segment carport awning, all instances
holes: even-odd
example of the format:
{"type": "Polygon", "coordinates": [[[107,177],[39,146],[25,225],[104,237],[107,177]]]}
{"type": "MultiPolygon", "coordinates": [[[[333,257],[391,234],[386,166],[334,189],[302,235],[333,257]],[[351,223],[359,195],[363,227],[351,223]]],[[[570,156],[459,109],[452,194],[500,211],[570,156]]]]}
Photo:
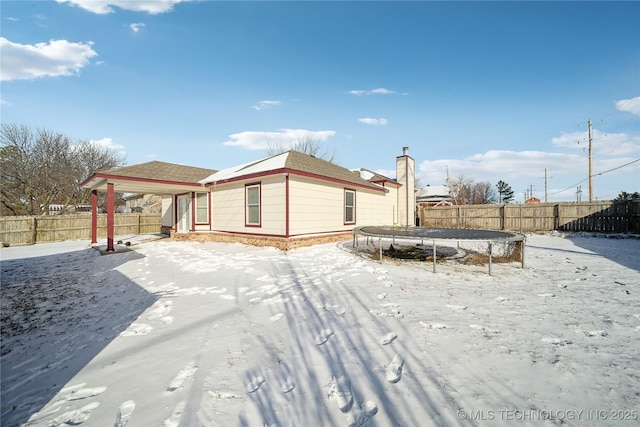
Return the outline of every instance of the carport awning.
{"type": "Polygon", "coordinates": [[[127,177],[111,176],[99,174],[95,174],[81,185],[84,188],[100,191],[107,191],[107,184],[114,184],[114,190],[118,193],[162,194],[179,194],[194,191],[207,191],[206,186],[198,183],[189,183],[165,181],[158,181],[127,177]]]}
{"type": "Polygon", "coordinates": [[[113,184],[115,192],[122,193],[165,194],[177,194],[194,191],[205,191],[207,187],[197,182],[215,172],[214,170],[155,161],[145,163],[97,172],[80,185],[84,188],[100,191],[107,191],[107,184],[113,184]]]}

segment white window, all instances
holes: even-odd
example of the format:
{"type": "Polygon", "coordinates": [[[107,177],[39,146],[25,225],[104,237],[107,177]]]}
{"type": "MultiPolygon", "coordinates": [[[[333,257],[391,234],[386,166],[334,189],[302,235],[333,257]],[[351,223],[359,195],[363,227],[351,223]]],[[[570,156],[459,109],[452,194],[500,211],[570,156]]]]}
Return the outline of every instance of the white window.
{"type": "Polygon", "coordinates": [[[250,226],[261,226],[261,214],[260,210],[261,194],[261,184],[250,184],[245,186],[246,212],[246,216],[245,214],[246,221],[245,225],[250,226]]]}
{"type": "Polygon", "coordinates": [[[355,191],[351,190],[345,190],[345,205],[344,224],[355,224],[355,205],[356,195],[355,191]]]}
{"type": "Polygon", "coordinates": [[[196,223],[201,224],[205,224],[209,222],[209,201],[208,194],[210,193],[204,192],[198,192],[195,197],[196,213],[196,223]]]}

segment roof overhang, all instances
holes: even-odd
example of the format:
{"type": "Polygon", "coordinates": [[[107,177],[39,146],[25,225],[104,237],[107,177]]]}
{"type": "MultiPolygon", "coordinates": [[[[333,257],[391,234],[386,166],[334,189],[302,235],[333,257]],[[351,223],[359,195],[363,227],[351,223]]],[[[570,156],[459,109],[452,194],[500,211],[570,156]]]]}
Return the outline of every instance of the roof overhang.
{"type": "Polygon", "coordinates": [[[278,169],[260,172],[214,181],[206,182],[206,187],[213,187],[220,185],[255,179],[267,176],[280,175],[288,175],[286,174],[301,176],[316,179],[323,181],[336,183],[350,187],[355,187],[386,193],[390,191],[377,183],[370,183],[369,185],[365,185],[350,181],[320,175],[288,168],[280,168],[278,169]]]}
{"type": "Polygon", "coordinates": [[[208,191],[207,186],[199,183],[192,183],[169,181],[154,180],[145,178],[129,177],[96,173],[81,184],[81,188],[100,191],[107,191],[107,184],[113,184],[115,192],[120,193],[164,194],[180,194],[195,191],[208,191]]]}

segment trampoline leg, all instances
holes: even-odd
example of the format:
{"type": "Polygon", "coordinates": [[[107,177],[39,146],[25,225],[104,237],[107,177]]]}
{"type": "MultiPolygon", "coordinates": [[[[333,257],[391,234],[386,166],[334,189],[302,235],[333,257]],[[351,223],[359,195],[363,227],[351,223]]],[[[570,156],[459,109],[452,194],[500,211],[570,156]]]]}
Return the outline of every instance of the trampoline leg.
{"type": "Polygon", "coordinates": [[[382,250],[381,239],[379,239],[379,251],[380,263],[384,262],[383,261],[382,257],[383,252],[382,250]]]}
{"type": "Polygon", "coordinates": [[[492,244],[493,243],[489,242],[488,253],[489,251],[488,264],[488,274],[491,275],[492,259],[492,244]]]}
{"type": "Polygon", "coordinates": [[[433,273],[436,273],[436,242],[434,239],[433,244],[433,273]]]}
{"type": "Polygon", "coordinates": [[[521,242],[521,268],[524,269],[525,269],[525,255],[526,237],[524,241],[523,239],[521,242]]]}

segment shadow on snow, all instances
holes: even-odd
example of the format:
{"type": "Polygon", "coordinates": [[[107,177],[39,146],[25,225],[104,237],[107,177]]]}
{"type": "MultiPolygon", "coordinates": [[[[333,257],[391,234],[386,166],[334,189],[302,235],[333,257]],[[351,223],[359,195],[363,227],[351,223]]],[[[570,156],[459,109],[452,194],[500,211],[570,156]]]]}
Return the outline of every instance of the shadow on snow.
{"type": "Polygon", "coordinates": [[[94,248],[78,251],[38,257],[4,260],[0,264],[2,275],[1,290],[1,411],[0,425],[13,426],[27,422],[30,416],[40,410],[83,368],[157,299],[115,269],[120,265],[143,257],[135,251],[102,257],[94,248]]]}

